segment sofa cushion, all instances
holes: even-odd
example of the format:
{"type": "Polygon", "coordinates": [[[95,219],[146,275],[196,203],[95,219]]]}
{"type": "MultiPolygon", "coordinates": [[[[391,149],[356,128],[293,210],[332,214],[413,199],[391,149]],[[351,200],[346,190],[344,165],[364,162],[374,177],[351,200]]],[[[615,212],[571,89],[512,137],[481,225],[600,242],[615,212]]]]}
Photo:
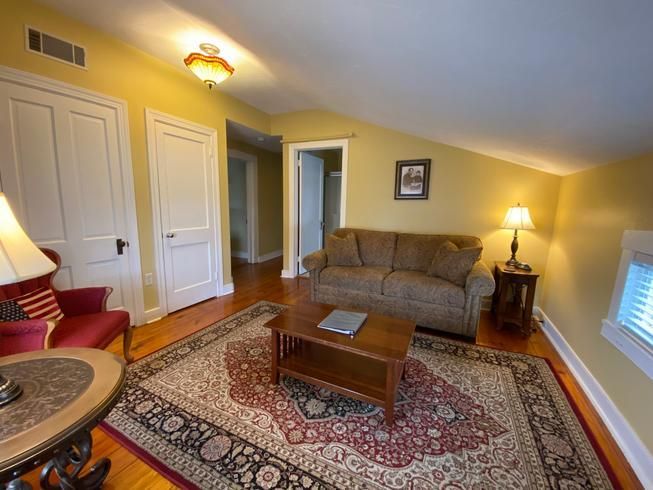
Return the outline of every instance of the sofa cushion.
{"type": "Polygon", "coordinates": [[[396,251],[393,261],[393,269],[398,270],[413,270],[426,272],[430,265],[436,252],[441,245],[448,240],[460,248],[474,247],[478,247],[482,246],[480,240],[476,237],[460,235],[431,235],[409,234],[398,234],[397,239],[396,251]]]}
{"type": "Polygon", "coordinates": [[[443,279],[427,276],[424,272],[416,271],[399,270],[393,272],[386,277],[383,283],[383,294],[387,296],[398,297],[448,306],[452,306],[463,308],[465,301],[465,293],[463,288],[443,279]]]}
{"type": "Polygon", "coordinates": [[[397,233],[391,232],[386,232],[343,228],[335,231],[335,235],[339,237],[344,237],[351,232],[355,233],[358,243],[358,248],[361,260],[365,266],[378,266],[391,268],[395,251],[397,233]]]}
{"type": "Polygon", "coordinates": [[[386,276],[392,272],[392,269],[385,267],[363,266],[359,267],[329,266],[322,270],[320,274],[320,283],[324,285],[344,289],[355,290],[369,293],[382,294],[383,288],[383,281],[386,276]]]}
{"type": "Polygon", "coordinates": [[[441,278],[451,282],[459,286],[464,287],[468,276],[474,264],[479,260],[482,251],[481,247],[459,248],[448,240],[439,247],[427,272],[428,276],[441,278]]]}
{"type": "Polygon", "coordinates": [[[326,244],[327,266],[361,266],[362,262],[359,255],[357,239],[355,233],[349,233],[343,238],[330,234],[326,235],[326,244]]]}
{"type": "Polygon", "coordinates": [[[63,318],[51,334],[52,346],[56,348],[63,347],[90,347],[103,349],[130,326],[130,315],[125,311],[114,310],[110,311],[67,317],[63,318]]]}

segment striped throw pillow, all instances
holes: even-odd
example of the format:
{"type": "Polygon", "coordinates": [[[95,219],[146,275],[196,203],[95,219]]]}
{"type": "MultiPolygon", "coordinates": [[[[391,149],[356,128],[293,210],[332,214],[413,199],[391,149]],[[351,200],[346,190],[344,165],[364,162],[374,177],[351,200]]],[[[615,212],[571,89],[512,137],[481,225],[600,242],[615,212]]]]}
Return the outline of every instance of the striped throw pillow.
{"type": "Polygon", "coordinates": [[[57,302],[52,289],[43,287],[31,292],[27,294],[14,299],[31,319],[61,320],[64,316],[57,302]]]}

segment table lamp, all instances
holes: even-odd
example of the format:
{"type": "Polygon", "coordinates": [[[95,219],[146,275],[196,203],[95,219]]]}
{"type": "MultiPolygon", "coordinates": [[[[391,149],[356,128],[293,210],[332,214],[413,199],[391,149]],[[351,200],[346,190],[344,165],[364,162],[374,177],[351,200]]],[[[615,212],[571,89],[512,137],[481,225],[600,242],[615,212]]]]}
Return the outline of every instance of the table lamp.
{"type": "Polygon", "coordinates": [[[516,255],[518,248],[518,230],[536,229],[531,219],[528,208],[524,207],[517,203],[517,205],[509,208],[501,227],[501,228],[514,230],[513,239],[511,245],[511,255],[510,260],[506,261],[506,265],[523,269],[530,270],[530,266],[517,260],[516,255]]]}
{"type": "MultiPolygon", "coordinates": [[[[29,238],[16,219],[3,192],[0,192],[0,285],[10,284],[37,277],[53,271],[57,266],[47,258],[29,238]]],[[[19,397],[23,390],[18,384],[0,374],[0,407],[19,397]]]]}

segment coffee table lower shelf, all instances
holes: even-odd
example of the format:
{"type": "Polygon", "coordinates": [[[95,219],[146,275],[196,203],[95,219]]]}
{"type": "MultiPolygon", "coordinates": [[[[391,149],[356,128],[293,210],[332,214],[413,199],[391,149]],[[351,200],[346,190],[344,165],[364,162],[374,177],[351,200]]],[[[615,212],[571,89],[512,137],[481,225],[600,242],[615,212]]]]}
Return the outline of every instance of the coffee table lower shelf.
{"type": "Polygon", "coordinates": [[[364,402],[385,407],[385,423],[392,426],[394,419],[394,408],[398,387],[403,371],[403,363],[395,361],[386,362],[300,339],[289,338],[273,330],[272,335],[273,352],[272,373],[272,382],[277,385],[280,374],[288,375],[306,382],[364,402]],[[284,347],[279,348],[280,342],[284,347]],[[275,341],[278,342],[275,350],[275,341]]]}

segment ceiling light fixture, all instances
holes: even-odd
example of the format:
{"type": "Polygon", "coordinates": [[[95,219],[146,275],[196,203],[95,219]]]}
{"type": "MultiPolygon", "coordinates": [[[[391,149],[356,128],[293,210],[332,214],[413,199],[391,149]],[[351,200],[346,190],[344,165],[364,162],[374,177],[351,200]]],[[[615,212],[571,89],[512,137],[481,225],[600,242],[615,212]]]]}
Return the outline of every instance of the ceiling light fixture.
{"type": "Polygon", "coordinates": [[[211,89],[215,85],[220,83],[226,79],[234,73],[234,68],[224,59],[218,56],[220,50],[214,45],[207,43],[202,43],[199,47],[204,54],[194,52],[189,54],[184,60],[185,65],[200,79],[211,89]]]}

